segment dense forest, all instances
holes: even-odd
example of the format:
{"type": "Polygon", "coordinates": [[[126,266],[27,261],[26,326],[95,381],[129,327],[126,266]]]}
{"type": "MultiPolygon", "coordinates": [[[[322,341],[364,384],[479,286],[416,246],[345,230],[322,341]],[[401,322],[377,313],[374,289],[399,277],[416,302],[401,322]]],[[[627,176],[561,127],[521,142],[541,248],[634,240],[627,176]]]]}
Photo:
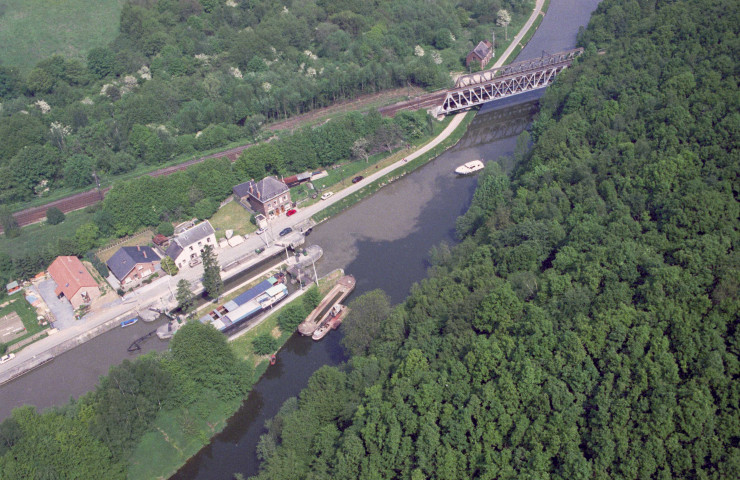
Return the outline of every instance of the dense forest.
{"type": "Polygon", "coordinates": [[[347,366],[320,368],[298,398],[287,401],[257,449],[264,463],[258,479],[359,479],[382,478],[441,479],[740,478],[740,367],[738,227],[738,31],[740,24],[736,3],[725,0],[603,0],[580,39],[587,53],[547,91],[532,131],[533,149],[519,154],[520,166],[511,179],[491,164],[479,178],[471,208],[456,224],[462,243],[454,249],[443,245],[432,250],[429,278],[414,287],[406,302],[392,309],[382,291],[358,298],[344,326],[344,344],[353,355],[347,366]]]}
{"type": "Polygon", "coordinates": [[[155,166],[181,155],[191,155],[238,140],[255,139],[264,123],[366,93],[409,84],[437,88],[450,82],[449,72],[464,70],[464,57],[477,42],[491,38],[499,10],[506,9],[517,17],[525,14],[530,3],[523,0],[400,0],[297,0],[277,3],[269,0],[130,0],[121,10],[119,35],[113,42],[90,49],[86,63],[56,55],[42,61],[24,76],[11,65],[0,65],[0,204],[23,202],[62,188],[77,190],[131,171],[141,165],[155,166]]]}

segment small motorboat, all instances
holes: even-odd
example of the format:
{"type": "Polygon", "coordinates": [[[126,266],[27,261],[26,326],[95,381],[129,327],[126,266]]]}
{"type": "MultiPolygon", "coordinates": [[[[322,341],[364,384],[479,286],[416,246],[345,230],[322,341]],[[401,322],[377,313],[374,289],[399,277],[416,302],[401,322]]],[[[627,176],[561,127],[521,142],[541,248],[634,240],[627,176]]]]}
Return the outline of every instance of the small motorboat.
{"type": "Polygon", "coordinates": [[[138,317],[134,317],[134,318],[123,321],[120,324],[122,328],[132,325],[138,322],[138,317]]]}
{"type": "Polygon", "coordinates": [[[462,165],[455,169],[455,173],[459,175],[466,175],[474,173],[481,170],[485,167],[481,160],[473,160],[462,165]]]}

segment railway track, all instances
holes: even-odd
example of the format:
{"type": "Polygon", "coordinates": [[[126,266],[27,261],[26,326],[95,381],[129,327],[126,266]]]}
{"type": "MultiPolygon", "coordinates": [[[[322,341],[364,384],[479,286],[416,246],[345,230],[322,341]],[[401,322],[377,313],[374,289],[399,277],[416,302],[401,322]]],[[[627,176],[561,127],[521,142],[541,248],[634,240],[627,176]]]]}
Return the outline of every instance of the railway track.
{"type": "MultiPolygon", "coordinates": [[[[47,210],[52,207],[56,207],[66,214],[70,212],[82,209],[102,201],[111,187],[99,189],[94,189],[62,198],[41,206],[28,208],[14,213],[13,216],[21,227],[40,222],[45,219],[47,210]]],[[[402,110],[415,110],[432,107],[441,104],[445,97],[446,91],[420,95],[410,100],[382,107],[378,109],[382,116],[392,117],[402,110]]],[[[227,157],[233,163],[242,152],[254,144],[247,144],[220,152],[190,160],[180,164],[163,168],[147,174],[152,177],[166,176],[186,169],[191,166],[202,162],[207,159],[227,157]]],[[[273,130],[292,126],[297,119],[289,119],[267,128],[273,130]]],[[[305,120],[310,114],[301,117],[305,120]]],[[[0,225],[0,232],[4,231],[0,225]]]]}

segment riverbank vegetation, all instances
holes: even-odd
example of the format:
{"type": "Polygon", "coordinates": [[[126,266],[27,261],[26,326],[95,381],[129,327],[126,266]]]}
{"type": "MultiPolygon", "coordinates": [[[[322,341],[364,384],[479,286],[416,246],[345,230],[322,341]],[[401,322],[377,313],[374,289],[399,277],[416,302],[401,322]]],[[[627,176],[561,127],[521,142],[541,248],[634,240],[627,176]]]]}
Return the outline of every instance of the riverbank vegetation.
{"type": "Polygon", "coordinates": [[[147,354],[132,362],[127,360],[111,369],[94,390],[65,406],[38,413],[32,405],[18,408],[0,426],[0,472],[3,478],[95,478],[126,479],[131,454],[138,448],[144,448],[153,441],[150,437],[164,434],[156,422],[179,424],[183,436],[167,439],[171,449],[180,450],[197,445],[191,454],[207,439],[222,427],[224,418],[238,406],[254,380],[254,368],[234,355],[222,333],[209,326],[194,322],[183,326],[173,338],[168,352],[161,354],[147,354]]]}
{"type": "MultiPolygon", "coordinates": [[[[385,318],[380,335],[357,350],[346,366],[320,368],[297,399],[288,400],[257,449],[264,462],[259,479],[331,478],[340,479],[375,478],[733,478],[740,477],[738,432],[738,267],[737,136],[737,76],[733,61],[739,22],[732,3],[724,0],[679,1],[667,3],[603,0],[580,41],[587,53],[544,95],[542,112],[532,128],[533,148],[519,153],[520,166],[511,179],[491,164],[482,174],[470,209],[457,224],[461,245],[432,249],[430,276],[385,318]]],[[[349,337],[353,321],[343,325],[349,337]]]]}

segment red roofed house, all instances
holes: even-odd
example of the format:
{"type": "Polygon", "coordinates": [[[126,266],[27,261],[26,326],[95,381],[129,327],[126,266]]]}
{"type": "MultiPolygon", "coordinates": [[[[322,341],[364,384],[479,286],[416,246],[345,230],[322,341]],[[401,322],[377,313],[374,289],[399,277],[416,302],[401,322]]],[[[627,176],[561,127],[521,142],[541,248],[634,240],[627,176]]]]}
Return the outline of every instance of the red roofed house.
{"type": "Polygon", "coordinates": [[[101,293],[97,283],[78,258],[73,256],[58,256],[48,268],[48,272],[57,286],[55,293],[60,298],[63,296],[68,299],[76,310],[81,305],[90,303],[101,295],[101,293]]]}
{"type": "Polygon", "coordinates": [[[486,40],[481,42],[466,56],[466,64],[469,68],[473,63],[476,67],[480,66],[481,71],[493,57],[493,44],[486,40]]]}

